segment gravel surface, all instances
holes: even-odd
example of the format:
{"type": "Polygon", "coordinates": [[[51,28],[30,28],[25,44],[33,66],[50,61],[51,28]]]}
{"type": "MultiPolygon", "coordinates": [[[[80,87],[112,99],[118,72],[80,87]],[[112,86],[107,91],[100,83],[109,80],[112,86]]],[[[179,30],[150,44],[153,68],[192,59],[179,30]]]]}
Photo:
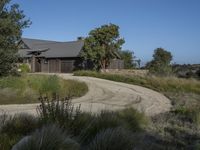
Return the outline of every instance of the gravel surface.
{"type": "MultiPolygon", "coordinates": [[[[157,92],[150,89],[139,86],[133,85],[101,79],[90,77],[83,77],[73,76],[70,74],[56,74],[65,79],[72,79],[85,82],[88,86],[89,90],[85,96],[72,100],[75,106],[81,104],[81,109],[88,112],[97,113],[102,110],[116,110],[125,108],[129,107],[133,107],[149,116],[152,116],[160,113],[165,112],[170,110],[171,106],[170,100],[163,95],[157,92]]],[[[0,105],[0,114],[5,112],[9,114],[24,113],[37,114],[36,107],[40,104],[21,104],[19,105],[0,105]]]]}

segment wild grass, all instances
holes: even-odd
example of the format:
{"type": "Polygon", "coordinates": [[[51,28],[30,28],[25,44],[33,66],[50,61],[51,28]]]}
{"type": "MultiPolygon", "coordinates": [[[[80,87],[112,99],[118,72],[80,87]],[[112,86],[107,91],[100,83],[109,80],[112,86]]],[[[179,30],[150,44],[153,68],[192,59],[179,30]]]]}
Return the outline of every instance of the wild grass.
{"type": "Polygon", "coordinates": [[[86,150],[123,150],[121,149],[128,150],[132,150],[134,146],[134,141],[132,136],[133,136],[130,131],[123,128],[108,128],[106,129],[101,131],[95,136],[91,142],[87,147],[86,150]]]}
{"type": "MultiPolygon", "coordinates": [[[[108,73],[101,73],[89,71],[79,71],[74,73],[74,75],[81,76],[87,76],[100,78],[109,80],[131,84],[137,85],[149,88],[157,91],[162,93],[170,99],[172,104],[172,110],[163,114],[160,114],[152,117],[150,122],[151,122],[148,126],[147,132],[142,135],[134,135],[134,140],[140,140],[136,142],[136,149],[164,149],[199,149],[200,147],[200,93],[200,81],[195,79],[183,79],[172,76],[164,77],[155,76],[149,75],[145,76],[121,75],[112,74],[108,73]]],[[[127,121],[129,117],[133,117],[130,115],[125,115],[127,121]]],[[[133,125],[136,127],[138,125],[133,125]]]]}
{"type": "Polygon", "coordinates": [[[38,98],[40,95],[51,96],[56,93],[57,94],[58,94],[62,97],[68,97],[66,96],[73,97],[78,97],[82,96],[86,93],[87,93],[88,89],[87,85],[85,83],[72,80],[65,80],[58,77],[54,75],[55,76],[35,75],[23,75],[19,77],[12,76],[1,78],[0,79],[0,104],[16,104],[33,103],[38,102],[38,98]]]}
{"type": "Polygon", "coordinates": [[[70,150],[79,150],[79,144],[75,141],[73,140],[69,137],[67,135],[63,130],[55,125],[48,125],[46,126],[45,126],[41,129],[36,130],[35,132],[30,135],[25,137],[18,142],[12,149],[13,150],[65,150],[63,149],[70,150]]]}
{"type": "Polygon", "coordinates": [[[16,144],[20,139],[29,134],[37,128],[39,127],[38,120],[38,118],[36,118],[33,116],[25,114],[20,114],[12,116],[4,115],[0,116],[0,149],[3,150],[10,150],[14,144],[16,144]]]}
{"type": "Polygon", "coordinates": [[[0,117],[0,120],[2,120],[2,124],[0,127],[0,150],[8,150],[39,149],[39,144],[41,150],[46,148],[54,150],[55,149],[79,149],[79,145],[82,150],[97,149],[105,150],[110,149],[132,149],[133,145],[132,134],[138,132],[143,132],[146,117],[142,114],[133,109],[123,110],[117,112],[103,111],[98,114],[94,114],[81,112],[80,106],[75,107],[67,97],[63,100],[55,96],[52,100],[47,97],[40,97],[41,105],[37,107],[38,113],[38,118],[27,115],[16,115],[12,117],[4,115],[5,116],[0,117]],[[113,143],[118,142],[115,144],[113,143]]]}
{"type": "Polygon", "coordinates": [[[95,72],[91,71],[78,71],[74,72],[75,77],[76,76],[88,76],[100,78],[114,81],[126,83],[131,84],[139,85],[145,87],[161,92],[184,92],[191,93],[200,94],[200,81],[193,79],[182,79],[175,77],[166,77],[150,76],[150,75],[145,77],[139,76],[120,75],[104,73],[95,72]]]}

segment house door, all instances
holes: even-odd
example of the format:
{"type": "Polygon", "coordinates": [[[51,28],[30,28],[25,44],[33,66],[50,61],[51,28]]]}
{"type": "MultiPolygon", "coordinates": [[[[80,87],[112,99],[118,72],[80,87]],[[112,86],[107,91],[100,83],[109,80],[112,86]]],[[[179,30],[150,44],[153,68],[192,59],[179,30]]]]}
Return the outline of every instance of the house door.
{"type": "Polygon", "coordinates": [[[73,71],[74,65],[74,61],[66,60],[62,60],[61,63],[61,72],[64,73],[69,73],[73,71]]]}
{"type": "Polygon", "coordinates": [[[35,61],[35,72],[41,72],[41,59],[40,58],[36,58],[35,61]]]}
{"type": "Polygon", "coordinates": [[[49,60],[49,72],[52,73],[59,73],[60,71],[60,60],[56,59],[53,59],[49,60]]]}

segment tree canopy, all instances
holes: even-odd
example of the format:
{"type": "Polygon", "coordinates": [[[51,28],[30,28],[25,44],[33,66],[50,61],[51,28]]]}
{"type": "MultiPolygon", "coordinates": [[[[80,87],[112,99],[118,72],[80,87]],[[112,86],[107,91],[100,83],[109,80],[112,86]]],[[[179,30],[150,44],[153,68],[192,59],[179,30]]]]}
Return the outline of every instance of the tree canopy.
{"type": "Polygon", "coordinates": [[[172,56],[171,52],[168,51],[162,48],[158,48],[154,50],[153,59],[153,60],[146,64],[147,68],[149,68],[150,72],[158,74],[166,74],[170,73],[172,69],[170,64],[172,60],[173,56],[172,56]]]}
{"type": "Polygon", "coordinates": [[[11,0],[1,0],[0,3],[0,76],[9,74],[13,68],[13,66],[17,60],[17,47],[16,43],[21,37],[22,33],[22,29],[23,29],[29,26],[31,23],[25,16],[22,10],[19,9],[19,5],[17,4],[9,5],[11,0]]]}
{"type": "Polygon", "coordinates": [[[136,67],[136,63],[134,62],[135,56],[134,57],[134,52],[133,52],[129,50],[124,50],[120,52],[121,57],[124,61],[124,69],[132,69],[136,67]]]}
{"type": "Polygon", "coordinates": [[[121,47],[125,41],[123,40],[125,39],[120,38],[119,29],[118,25],[110,24],[108,25],[104,25],[91,31],[90,30],[89,36],[85,38],[85,42],[83,50],[81,53],[81,55],[84,59],[84,60],[92,62],[94,66],[94,69],[105,69],[107,68],[109,64],[111,59],[120,57],[119,52],[120,49],[121,51],[121,47]]]}

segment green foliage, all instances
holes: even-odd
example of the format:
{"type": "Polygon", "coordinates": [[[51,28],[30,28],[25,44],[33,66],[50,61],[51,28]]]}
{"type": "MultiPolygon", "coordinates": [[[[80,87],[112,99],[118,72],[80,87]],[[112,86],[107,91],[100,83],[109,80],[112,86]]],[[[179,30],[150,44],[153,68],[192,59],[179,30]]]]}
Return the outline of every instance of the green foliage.
{"type": "Polygon", "coordinates": [[[172,73],[172,68],[170,64],[171,60],[172,62],[172,57],[171,53],[167,51],[162,48],[158,48],[154,50],[153,60],[148,63],[147,63],[146,67],[148,68],[151,73],[159,75],[170,75],[168,74],[172,73]]]}
{"type": "Polygon", "coordinates": [[[91,142],[88,147],[87,150],[132,150],[134,146],[134,143],[131,132],[122,128],[109,128],[104,130],[103,130],[98,133],[91,142]]]}
{"type": "Polygon", "coordinates": [[[84,95],[88,92],[88,85],[87,87],[86,83],[82,82],[78,82],[74,80],[65,80],[65,83],[64,80],[61,80],[62,84],[61,85],[61,95],[64,95],[70,97],[80,97],[84,95]]]}
{"type": "Polygon", "coordinates": [[[49,76],[48,78],[44,78],[42,81],[39,91],[41,92],[39,93],[52,93],[54,94],[59,92],[61,88],[60,86],[59,79],[56,75],[52,75],[54,76],[49,76]]]}
{"type": "Polygon", "coordinates": [[[11,148],[14,150],[20,150],[27,149],[25,150],[40,149],[79,149],[79,144],[72,139],[75,139],[80,142],[81,148],[86,149],[94,149],[98,148],[102,149],[106,148],[111,149],[122,149],[122,147],[126,149],[133,146],[133,140],[132,138],[133,132],[141,132],[144,124],[143,115],[137,112],[133,109],[129,109],[116,112],[103,111],[98,114],[84,113],[80,111],[80,106],[76,107],[73,106],[70,100],[66,99],[60,99],[57,97],[51,100],[47,98],[41,97],[41,105],[37,109],[39,118],[36,118],[29,115],[16,115],[13,117],[4,116],[0,117],[1,124],[0,125],[0,148],[4,150],[10,150],[11,148]],[[118,146],[112,143],[117,142],[118,146]],[[39,129],[42,125],[43,129],[39,129]]]}
{"type": "Polygon", "coordinates": [[[118,53],[121,48],[121,47],[124,42],[124,40],[119,37],[119,28],[118,26],[113,24],[108,24],[110,25],[104,25],[91,31],[90,31],[89,35],[84,41],[84,47],[82,53],[81,51],[81,56],[87,61],[88,61],[92,62],[94,69],[105,69],[107,68],[109,64],[111,59],[120,57],[118,53]]]}
{"type": "Polygon", "coordinates": [[[69,128],[74,118],[76,118],[80,113],[80,106],[78,107],[74,107],[74,106],[69,99],[69,98],[60,99],[59,97],[55,97],[51,100],[50,101],[48,97],[40,97],[39,99],[41,103],[41,104],[37,109],[38,112],[40,116],[40,120],[45,123],[56,123],[60,126],[65,128],[69,128]]]}
{"type": "Polygon", "coordinates": [[[19,9],[19,5],[18,4],[14,4],[10,5],[10,0],[1,0],[0,3],[0,34],[0,76],[4,76],[7,75],[13,71],[14,66],[17,61],[17,48],[16,43],[20,38],[22,33],[22,29],[27,27],[30,25],[30,21],[28,20],[26,20],[25,15],[24,15],[22,10],[19,9]]]}
{"type": "Polygon", "coordinates": [[[24,114],[19,114],[21,115],[9,116],[6,115],[0,116],[0,149],[3,150],[10,150],[14,144],[18,142],[22,137],[28,135],[38,127],[38,119],[30,115],[24,114]]]}
{"type": "Polygon", "coordinates": [[[147,77],[135,76],[121,75],[102,73],[90,71],[78,71],[73,73],[75,74],[73,75],[80,76],[88,76],[100,78],[114,81],[132,84],[138,85],[152,89],[157,91],[166,93],[167,92],[180,92],[193,93],[200,94],[200,83],[198,80],[190,79],[181,79],[174,77],[163,77],[145,76],[147,77]]]}
{"type": "Polygon", "coordinates": [[[136,67],[136,64],[134,62],[135,56],[134,58],[134,53],[128,50],[124,50],[126,51],[121,51],[120,53],[121,57],[124,62],[124,69],[132,69],[136,67]]]}
{"type": "Polygon", "coordinates": [[[103,111],[99,114],[98,113],[96,117],[95,115],[92,121],[91,119],[91,121],[86,128],[82,131],[80,136],[81,138],[81,142],[85,144],[88,144],[99,132],[108,128],[115,128],[121,126],[122,123],[120,119],[117,115],[117,114],[113,112],[103,111]]]}
{"type": "Polygon", "coordinates": [[[10,136],[19,135],[17,134],[22,135],[26,135],[38,127],[37,124],[37,118],[34,117],[30,115],[24,114],[19,114],[21,115],[16,115],[7,119],[3,126],[1,128],[1,133],[5,133],[9,135],[10,136]]]}
{"type": "Polygon", "coordinates": [[[24,64],[20,64],[18,68],[19,69],[20,69],[22,73],[29,73],[31,71],[28,65],[29,64],[22,63],[24,64]]]}
{"type": "Polygon", "coordinates": [[[40,130],[36,130],[32,135],[25,137],[11,149],[14,150],[53,150],[65,150],[63,149],[70,150],[78,150],[79,148],[79,144],[70,138],[66,136],[65,132],[64,132],[58,127],[54,125],[48,125],[50,126],[45,126],[40,130]]]}
{"type": "Polygon", "coordinates": [[[78,97],[82,96],[86,93],[87,93],[88,89],[87,85],[85,83],[76,81],[74,80],[65,80],[60,78],[56,76],[34,75],[27,75],[25,74],[19,77],[13,76],[4,77],[0,78],[0,104],[2,104],[31,103],[38,102],[38,96],[43,95],[51,97],[53,93],[59,94],[62,97],[78,97]]]}
{"type": "Polygon", "coordinates": [[[80,135],[81,140],[81,144],[82,142],[84,146],[91,142],[92,139],[96,136],[102,131],[112,128],[112,129],[117,128],[122,128],[126,130],[130,130],[132,132],[138,132],[142,131],[143,128],[144,130],[144,126],[147,125],[147,118],[142,114],[131,108],[127,109],[126,109],[119,111],[114,112],[108,111],[103,111],[99,114],[94,115],[90,123],[88,123],[85,129],[83,129],[80,135]]]}
{"type": "Polygon", "coordinates": [[[145,126],[148,124],[148,118],[142,113],[137,112],[135,109],[131,108],[129,108],[119,111],[118,112],[118,116],[122,121],[123,123],[124,121],[124,126],[126,126],[126,128],[134,132],[136,132],[141,131],[144,127],[145,126]]]}
{"type": "Polygon", "coordinates": [[[183,117],[187,120],[189,120],[193,123],[200,127],[200,107],[196,106],[196,107],[189,108],[185,107],[180,107],[174,110],[174,112],[175,114],[185,116],[183,117]]]}

